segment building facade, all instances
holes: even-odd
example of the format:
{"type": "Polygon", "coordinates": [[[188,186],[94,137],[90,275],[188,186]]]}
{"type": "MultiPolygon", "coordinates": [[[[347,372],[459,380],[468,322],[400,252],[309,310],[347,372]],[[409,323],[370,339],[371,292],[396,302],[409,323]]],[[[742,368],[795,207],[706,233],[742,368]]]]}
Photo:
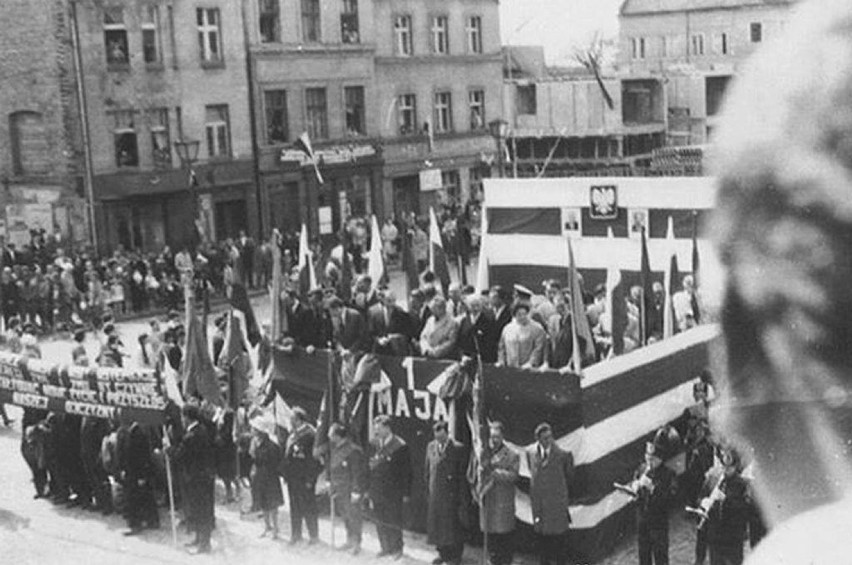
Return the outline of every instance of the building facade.
{"type": "Polygon", "coordinates": [[[247,26],[252,64],[256,126],[258,134],[260,174],[264,197],[263,209],[268,225],[290,232],[298,230],[302,222],[306,222],[312,235],[333,238],[347,215],[382,214],[381,185],[382,173],[379,122],[375,100],[377,93],[374,68],[376,41],[373,24],[373,3],[369,0],[251,0],[247,26]],[[305,132],[316,155],[318,175],[304,152],[293,145],[305,132]]]}
{"type": "Polygon", "coordinates": [[[599,81],[583,69],[577,72],[546,68],[542,48],[522,47],[507,47],[505,59],[504,106],[503,113],[509,125],[507,146],[510,162],[506,168],[512,176],[526,177],[549,176],[616,176],[640,174],[647,170],[654,151],[666,144],[666,91],[660,78],[620,78],[604,77],[599,81]]]}
{"type": "Polygon", "coordinates": [[[76,13],[86,106],[85,121],[88,125],[92,159],[93,188],[100,249],[105,252],[119,247],[155,252],[167,244],[177,248],[191,241],[197,205],[203,213],[205,230],[211,241],[237,236],[240,230],[258,231],[257,205],[253,171],[242,10],[238,2],[215,0],[196,3],[161,0],[132,0],[112,3],[78,0],[76,13]],[[195,142],[198,155],[179,155],[175,142],[195,142]]]}
{"type": "Polygon", "coordinates": [[[428,214],[428,206],[446,197],[463,201],[480,190],[482,178],[491,175],[495,153],[495,142],[489,133],[488,123],[501,117],[502,71],[498,0],[374,0],[376,47],[375,67],[377,92],[374,101],[383,146],[384,172],[382,199],[385,210],[403,213],[428,214]]]}
{"type": "Polygon", "coordinates": [[[0,39],[0,155],[0,216],[4,221],[0,234],[19,248],[30,241],[29,229],[43,229],[50,234],[57,229],[69,240],[82,243],[88,241],[82,161],[82,149],[74,84],[73,54],[70,41],[70,26],[65,0],[6,0],[0,4],[0,21],[4,21],[0,39]]]}
{"type": "Polygon", "coordinates": [[[679,145],[705,144],[712,133],[729,82],[749,55],[764,42],[780,34],[784,27],[796,0],[624,0],[619,15],[620,28],[618,72],[625,76],[661,77],[665,80],[668,102],[669,143],[679,145]]]}

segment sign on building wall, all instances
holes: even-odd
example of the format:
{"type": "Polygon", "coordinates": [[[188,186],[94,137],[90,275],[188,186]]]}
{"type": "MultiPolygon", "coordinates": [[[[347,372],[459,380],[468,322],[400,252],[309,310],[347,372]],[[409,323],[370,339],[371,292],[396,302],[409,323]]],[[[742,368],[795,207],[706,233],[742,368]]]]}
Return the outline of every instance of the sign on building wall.
{"type": "Polygon", "coordinates": [[[11,204],[6,206],[7,242],[12,243],[19,247],[30,243],[30,230],[38,230],[43,229],[48,233],[52,233],[54,229],[53,210],[51,204],[31,203],[29,204],[11,204]]]}
{"type": "Polygon", "coordinates": [[[427,191],[438,190],[443,188],[441,169],[426,169],[419,172],[420,191],[427,191]]]}

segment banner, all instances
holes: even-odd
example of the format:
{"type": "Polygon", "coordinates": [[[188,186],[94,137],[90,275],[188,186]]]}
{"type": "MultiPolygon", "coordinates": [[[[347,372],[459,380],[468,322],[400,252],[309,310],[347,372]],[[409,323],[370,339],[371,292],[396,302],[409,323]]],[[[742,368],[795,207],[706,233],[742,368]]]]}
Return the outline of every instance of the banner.
{"type": "Polygon", "coordinates": [[[0,352],[0,402],[45,410],[109,419],[117,419],[124,416],[144,424],[159,425],[164,424],[164,413],[167,403],[159,376],[151,369],[130,369],[65,365],[45,360],[28,358],[6,352],[0,352]]]}

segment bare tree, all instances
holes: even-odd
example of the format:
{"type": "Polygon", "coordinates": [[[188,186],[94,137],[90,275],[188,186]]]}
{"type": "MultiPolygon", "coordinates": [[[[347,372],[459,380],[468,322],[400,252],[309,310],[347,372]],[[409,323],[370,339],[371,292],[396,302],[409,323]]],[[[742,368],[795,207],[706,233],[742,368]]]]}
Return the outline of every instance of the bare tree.
{"type": "Polygon", "coordinates": [[[610,110],[614,110],[614,103],[601,77],[600,70],[604,60],[606,47],[611,43],[604,39],[601,32],[597,31],[590,42],[586,47],[575,49],[573,56],[575,60],[592,73],[610,110]]]}

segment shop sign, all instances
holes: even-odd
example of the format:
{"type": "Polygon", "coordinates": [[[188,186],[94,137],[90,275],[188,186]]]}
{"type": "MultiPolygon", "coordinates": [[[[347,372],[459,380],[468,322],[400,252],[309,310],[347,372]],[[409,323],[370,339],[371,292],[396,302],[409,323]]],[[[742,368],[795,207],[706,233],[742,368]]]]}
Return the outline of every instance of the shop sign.
{"type": "MultiPolygon", "coordinates": [[[[351,163],[363,158],[375,156],[377,153],[375,146],[371,145],[340,145],[320,148],[314,148],[314,154],[319,165],[327,165],[351,163]]],[[[311,161],[307,154],[301,150],[293,148],[282,149],[280,162],[297,162],[302,166],[310,165],[311,161]]]]}

